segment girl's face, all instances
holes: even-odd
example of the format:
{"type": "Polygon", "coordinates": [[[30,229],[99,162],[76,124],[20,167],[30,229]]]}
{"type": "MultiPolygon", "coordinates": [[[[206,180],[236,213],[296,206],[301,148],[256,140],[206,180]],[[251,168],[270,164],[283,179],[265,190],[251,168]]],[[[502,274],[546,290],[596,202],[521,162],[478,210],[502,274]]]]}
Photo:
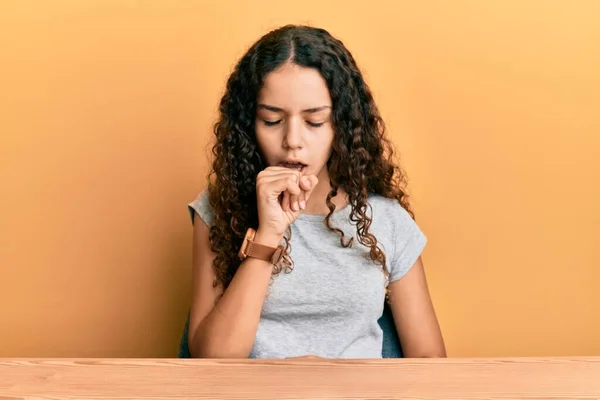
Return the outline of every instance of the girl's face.
{"type": "Polygon", "coordinates": [[[314,175],[328,180],[326,164],[331,154],[334,132],[331,121],[332,105],[329,91],[325,81],[317,70],[303,67],[289,62],[267,75],[258,96],[255,130],[259,148],[268,166],[281,166],[300,169],[304,175],[314,175]]]}

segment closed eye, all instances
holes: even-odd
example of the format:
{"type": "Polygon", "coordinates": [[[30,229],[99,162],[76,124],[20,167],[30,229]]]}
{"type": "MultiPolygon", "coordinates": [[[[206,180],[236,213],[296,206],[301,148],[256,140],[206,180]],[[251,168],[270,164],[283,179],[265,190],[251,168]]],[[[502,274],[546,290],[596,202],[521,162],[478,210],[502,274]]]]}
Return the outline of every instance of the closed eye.
{"type": "Polygon", "coordinates": [[[273,121],[263,120],[264,124],[267,126],[274,126],[280,123],[281,121],[282,120],[273,121]]]}
{"type": "MultiPolygon", "coordinates": [[[[263,124],[264,122],[265,126],[269,126],[269,127],[278,125],[282,120],[271,121],[267,120],[263,120],[263,124]]],[[[316,123],[309,121],[307,121],[307,124],[312,127],[316,128],[320,127],[324,125],[324,122],[316,123]]]]}

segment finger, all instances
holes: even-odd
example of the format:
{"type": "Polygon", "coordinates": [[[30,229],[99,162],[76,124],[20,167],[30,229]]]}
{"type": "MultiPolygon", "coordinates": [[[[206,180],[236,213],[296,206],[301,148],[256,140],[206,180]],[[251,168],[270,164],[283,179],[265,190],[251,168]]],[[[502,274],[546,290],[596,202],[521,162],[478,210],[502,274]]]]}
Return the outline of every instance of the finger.
{"type": "MultiPolygon", "coordinates": [[[[257,193],[261,193],[271,200],[277,200],[280,205],[289,204],[289,197],[286,197],[286,203],[283,202],[284,192],[291,183],[298,185],[297,179],[297,175],[289,171],[276,175],[265,175],[261,172],[257,178],[257,193]]],[[[288,210],[288,207],[284,207],[288,210]]]]}
{"type": "Polygon", "coordinates": [[[278,171],[287,170],[291,170],[291,168],[278,166],[269,166],[265,168],[264,171],[278,171]]]}
{"type": "Polygon", "coordinates": [[[289,210],[294,211],[294,212],[297,211],[294,207],[294,200],[293,202],[292,197],[297,197],[294,195],[290,194],[289,201],[289,210]]]}
{"type": "MultiPolygon", "coordinates": [[[[301,191],[300,195],[298,197],[298,205],[300,210],[305,210],[306,208],[306,202],[307,200],[306,195],[306,191],[300,187],[301,191]]],[[[307,178],[303,178],[303,174],[304,173],[300,172],[299,177],[299,186],[303,179],[307,178]]]]}
{"type": "MultiPolygon", "coordinates": [[[[274,196],[276,198],[285,191],[287,191],[292,195],[299,195],[300,189],[298,184],[297,177],[292,175],[289,175],[278,179],[271,182],[265,182],[265,187],[266,191],[270,196],[274,196]]],[[[289,205],[289,198],[288,203],[289,205]]]]}
{"type": "Polygon", "coordinates": [[[290,176],[294,176],[299,177],[300,175],[298,171],[294,171],[289,169],[286,169],[286,171],[280,171],[273,173],[269,174],[265,174],[259,177],[257,177],[257,180],[261,180],[265,182],[270,182],[290,176]]]}
{"type": "Polygon", "coordinates": [[[264,176],[262,178],[262,182],[267,182],[271,183],[282,179],[285,180],[292,180],[294,184],[292,188],[286,189],[281,197],[280,205],[284,211],[292,211],[296,212],[300,211],[300,200],[299,196],[303,193],[298,186],[301,175],[300,171],[283,168],[285,169],[276,172],[272,172],[272,175],[264,176]],[[299,190],[295,190],[297,186],[299,190]]]}
{"type": "Polygon", "coordinates": [[[298,197],[298,202],[300,210],[305,210],[306,206],[306,192],[303,190],[301,190],[301,192],[299,196],[298,197]]]}
{"type": "Polygon", "coordinates": [[[290,206],[293,211],[298,211],[300,210],[299,201],[299,196],[300,196],[302,192],[301,190],[297,193],[299,194],[291,194],[289,199],[290,203],[290,206]]]}
{"type": "Polygon", "coordinates": [[[282,193],[282,197],[281,206],[284,211],[288,211],[290,210],[289,206],[290,192],[286,190],[282,193]]]}
{"type": "Polygon", "coordinates": [[[300,189],[304,191],[304,195],[305,201],[308,201],[315,187],[317,186],[318,182],[318,178],[314,175],[306,175],[308,176],[303,176],[299,183],[300,189]]]}
{"type": "MultiPolygon", "coordinates": [[[[298,194],[293,194],[290,198],[290,202],[294,211],[296,211],[296,212],[301,210],[300,201],[301,201],[300,196],[302,196],[304,192],[304,191],[300,190],[298,194]]],[[[301,178],[302,180],[302,173],[301,171],[297,171],[296,170],[298,186],[300,183],[301,178]]]]}
{"type": "Polygon", "coordinates": [[[261,172],[262,174],[267,175],[271,175],[280,173],[285,172],[299,172],[298,170],[284,167],[278,167],[270,166],[272,167],[268,167],[262,171],[261,172]]]}

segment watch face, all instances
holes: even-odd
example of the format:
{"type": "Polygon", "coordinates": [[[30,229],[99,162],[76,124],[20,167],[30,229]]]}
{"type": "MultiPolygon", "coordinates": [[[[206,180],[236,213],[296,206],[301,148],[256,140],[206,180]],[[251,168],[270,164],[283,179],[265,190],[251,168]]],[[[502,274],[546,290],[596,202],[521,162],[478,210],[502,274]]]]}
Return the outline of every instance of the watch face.
{"type": "Polygon", "coordinates": [[[254,229],[250,228],[248,228],[244,239],[242,245],[238,254],[238,257],[242,260],[243,260],[248,257],[247,256],[247,250],[249,242],[250,241],[254,239],[255,233],[254,229]]]}
{"type": "Polygon", "coordinates": [[[249,241],[253,241],[255,236],[256,232],[253,228],[248,228],[245,236],[245,240],[249,241]]]}
{"type": "Polygon", "coordinates": [[[248,242],[247,240],[244,240],[238,254],[238,257],[242,260],[243,260],[247,257],[246,252],[246,250],[248,242]]]}

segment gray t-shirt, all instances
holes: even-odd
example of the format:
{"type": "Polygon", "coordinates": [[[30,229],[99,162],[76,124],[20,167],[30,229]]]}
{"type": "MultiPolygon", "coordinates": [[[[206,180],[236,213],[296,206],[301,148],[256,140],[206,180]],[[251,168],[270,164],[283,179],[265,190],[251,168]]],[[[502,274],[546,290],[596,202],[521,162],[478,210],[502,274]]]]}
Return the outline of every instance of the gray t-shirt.
{"type": "MultiPolygon", "coordinates": [[[[288,274],[283,272],[274,278],[264,302],[251,358],[283,358],[310,355],[315,355],[327,358],[381,358],[383,334],[378,322],[383,312],[385,297],[385,279],[381,266],[368,259],[368,248],[358,242],[355,224],[349,220],[350,205],[332,214],[332,225],[344,231],[346,240],[351,236],[355,238],[351,248],[343,248],[340,243],[339,235],[326,227],[323,215],[302,215],[292,224],[291,257],[294,262],[294,270],[288,274]]],[[[398,280],[406,274],[422,252],[427,240],[415,222],[396,200],[372,194],[369,198],[372,220],[370,231],[376,236],[380,248],[385,252],[391,282],[398,280]]],[[[188,206],[193,221],[195,212],[210,226],[214,223],[206,189],[188,206]]]]}

